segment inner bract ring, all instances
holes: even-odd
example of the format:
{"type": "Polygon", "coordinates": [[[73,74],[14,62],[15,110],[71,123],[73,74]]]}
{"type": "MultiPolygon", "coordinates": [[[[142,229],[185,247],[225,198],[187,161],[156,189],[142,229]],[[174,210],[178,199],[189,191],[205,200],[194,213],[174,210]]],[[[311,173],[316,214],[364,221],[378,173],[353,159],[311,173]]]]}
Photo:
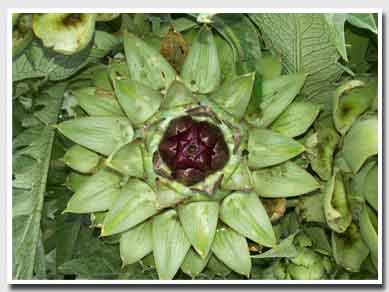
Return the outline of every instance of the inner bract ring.
{"type": "Polygon", "coordinates": [[[195,184],[203,180],[209,175],[223,168],[229,159],[228,147],[221,131],[218,127],[205,121],[197,121],[189,116],[185,116],[172,120],[169,125],[159,146],[159,152],[163,161],[167,164],[172,173],[172,178],[188,186],[195,184]]]}

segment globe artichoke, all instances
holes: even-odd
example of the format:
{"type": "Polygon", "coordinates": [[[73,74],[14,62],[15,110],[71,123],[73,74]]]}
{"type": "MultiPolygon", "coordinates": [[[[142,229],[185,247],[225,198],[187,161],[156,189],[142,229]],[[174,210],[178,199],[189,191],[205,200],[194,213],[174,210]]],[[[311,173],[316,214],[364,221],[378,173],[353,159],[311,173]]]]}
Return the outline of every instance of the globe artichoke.
{"type": "Polygon", "coordinates": [[[264,97],[267,101],[262,116],[246,115],[253,89],[255,73],[245,74],[222,83],[219,57],[212,30],[206,24],[198,33],[182,66],[180,76],[160,52],[132,33],[124,32],[125,60],[115,60],[106,70],[113,88],[103,89],[97,86],[77,89],[72,92],[87,116],[64,121],[57,126],[58,131],[76,143],[65,155],[64,160],[68,166],[79,172],[90,175],[82,185],[73,188],[75,192],[64,212],[101,214],[101,237],[120,234],[120,247],[123,264],[133,264],[152,252],[160,279],[172,279],[184,262],[200,261],[206,263],[212,254],[235,272],[250,277],[251,263],[248,241],[267,247],[276,246],[276,240],[270,219],[260,197],[268,198],[299,195],[313,191],[319,187],[317,180],[292,160],[305,150],[305,146],[292,138],[306,131],[319,111],[312,104],[307,110],[312,115],[297,129],[288,128],[281,113],[292,101],[304,83],[305,76],[301,74],[278,76],[264,83],[264,97]],[[276,183],[281,185],[282,193],[273,191],[276,183]]]}

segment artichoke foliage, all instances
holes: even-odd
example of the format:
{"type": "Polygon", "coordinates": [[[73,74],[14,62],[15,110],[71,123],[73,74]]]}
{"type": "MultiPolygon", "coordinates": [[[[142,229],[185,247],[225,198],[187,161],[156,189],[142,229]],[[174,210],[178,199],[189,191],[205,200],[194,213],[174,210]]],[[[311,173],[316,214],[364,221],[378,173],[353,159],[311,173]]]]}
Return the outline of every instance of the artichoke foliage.
{"type": "MultiPolygon", "coordinates": [[[[352,272],[357,272],[368,255],[377,263],[377,252],[372,241],[377,235],[365,208],[358,215],[359,223],[354,225],[349,201],[354,191],[350,184],[353,175],[358,174],[366,163],[377,155],[377,115],[369,109],[374,97],[361,101],[355,97],[367,93],[373,96],[371,81],[356,81],[341,86],[334,96],[332,116],[327,115],[315,104],[301,100],[298,96],[306,77],[303,73],[281,74],[280,58],[274,55],[263,57],[263,96],[257,113],[247,115],[257,72],[249,72],[223,80],[223,65],[216,33],[209,25],[203,25],[194,38],[179,74],[155,47],[133,32],[123,31],[125,59],[121,64],[113,62],[105,68],[108,82],[95,82],[94,86],[77,89],[73,93],[79,105],[88,115],[59,123],[57,130],[78,145],[68,150],[65,161],[73,170],[90,175],[87,180],[80,182],[67,208],[67,212],[86,213],[108,211],[101,223],[101,236],[119,235],[123,265],[133,264],[153,252],[159,279],[173,279],[179,269],[192,278],[197,277],[204,268],[233,272],[249,278],[252,272],[251,245],[252,241],[269,250],[254,256],[258,258],[279,258],[277,269],[282,266],[284,277],[292,279],[321,279],[331,271],[331,264],[328,256],[332,251],[337,264],[352,272]],[[158,154],[158,146],[172,120],[187,115],[198,121],[205,121],[218,127],[223,133],[230,155],[224,168],[206,177],[203,181],[188,187],[173,180],[170,169],[158,154]],[[304,231],[311,245],[296,243],[295,233],[279,236],[261,199],[287,198],[293,200],[302,200],[315,193],[320,194],[323,216],[316,220],[326,224],[332,230],[331,241],[323,229],[304,231]],[[351,174],[335,167],[334,157],[337,152],[341,154],[351,174]],[[345,245],[343,236],[354,236],[358,240],[355,246],[345,245]],[[318,243],[308,237],[313,234],[327,240],[318,243]],[[109,183],[99,189],[99,179],[108,179],[109,183]],[[109,172],[112,178],[100,178],[102,172],[109,172]],[[97,186],[87,183],[93,179],[97,186]],[[310,250],[307,246],[315,246],[315,251],[310,250]],[[81,158],[76,162],[71,155],[81,158]],[[358,259],[353,259],[353,254],[358,254],[358,259]]],[[[376,167],[367,177],[363,200],[377,211],[378,191],[373,188],[378,174],[376,167]]],[[[92,21],[110,21],[98,16],[92,21]]],[[[52,48],[66,54],[66,49],[52,48]]]]}

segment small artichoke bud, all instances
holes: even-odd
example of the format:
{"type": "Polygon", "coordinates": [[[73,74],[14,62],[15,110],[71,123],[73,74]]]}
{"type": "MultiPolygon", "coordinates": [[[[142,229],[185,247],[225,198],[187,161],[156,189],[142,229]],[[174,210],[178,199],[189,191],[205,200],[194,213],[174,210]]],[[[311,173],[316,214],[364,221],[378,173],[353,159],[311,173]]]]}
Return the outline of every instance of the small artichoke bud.
{"type": "Polygon", "coordinates": [[[87,47],[87,45],[91,42],[95,28],[95,14],[58,13],[39,14],[33,14],[32,26],[35,34],[42,41],[44,46],[51,48],[55,51],[67,55],[71,55],[76,53],[87,47]]]}

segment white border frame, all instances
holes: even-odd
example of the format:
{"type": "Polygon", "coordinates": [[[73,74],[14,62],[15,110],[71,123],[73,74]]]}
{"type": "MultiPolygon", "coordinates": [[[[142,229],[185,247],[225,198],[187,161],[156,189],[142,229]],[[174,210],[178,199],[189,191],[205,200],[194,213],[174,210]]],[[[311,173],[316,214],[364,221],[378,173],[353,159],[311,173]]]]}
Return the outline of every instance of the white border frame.
{"type": "Polygon", "coordinates": [[[187,284],[191,285],[196,284],[236,284],[251,285],[255,284],[298,285],[328,284],[347,285],[355,284],[376,285],[383,285],[383,267],[383,248],[382,244],[383,240],[382,232],[383,204],[382,206],[383,190],[382,180],[383,174],[383,166],[382,162],[383,154],[383,134],[382,119],[383,109],[382,97],[383,93],[382,86],[382,39],[383,35],[382,26],[382,9],[378,8],[348,9],[318,8],[299,9],[247,8],[238,9],[232,8],[195,8],[175,9],[157,8],[153,9],[147,8],[117,8],[113,9],[103,8],[63,8],[59,9],[51,8],[8,8],[7,13],[7,74],[6,78],[7,82],[6,109],[6,171],[7,169],[6,177],[7,227],[6,231],[7,243],[7,256],[6,260],[7,270],[7,283],[12,285],[17,284],[67,284],[74,285],[85,284],[89,285],[94,284],[150,284],[154,285],[167,284],[187,284]],[[378,196],[378,280],[372,280],[255,280],[16,280],[12,278],[12,97],[12,13],[37,13],[39,12],[54,13],[73,12],[96,13],[112,13],[116,12],[125,13],[181,13],[185,12],[206,13],[378,13],[378,19],[378,130],[379,134],[378,153],[378,196]]]}

